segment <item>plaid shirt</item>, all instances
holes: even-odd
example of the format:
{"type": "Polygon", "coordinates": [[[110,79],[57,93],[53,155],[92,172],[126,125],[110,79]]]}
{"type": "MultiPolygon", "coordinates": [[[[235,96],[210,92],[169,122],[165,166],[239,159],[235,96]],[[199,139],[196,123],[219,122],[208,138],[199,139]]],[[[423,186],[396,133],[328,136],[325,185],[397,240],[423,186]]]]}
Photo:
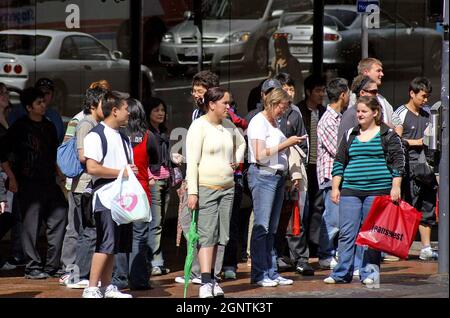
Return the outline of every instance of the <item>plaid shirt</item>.
{"type": "Polygon", "coordinates": [[[328,106],[326,111],[318,123],[317,132],[318,139],[317,142],[317,173],[319,184],[320,185],[333,178],[331,174],[333,168],[334,158],[335,158],[338,146],[338,131],[342,116],[342,114],[338,113],[329,106],[328,106]]]}

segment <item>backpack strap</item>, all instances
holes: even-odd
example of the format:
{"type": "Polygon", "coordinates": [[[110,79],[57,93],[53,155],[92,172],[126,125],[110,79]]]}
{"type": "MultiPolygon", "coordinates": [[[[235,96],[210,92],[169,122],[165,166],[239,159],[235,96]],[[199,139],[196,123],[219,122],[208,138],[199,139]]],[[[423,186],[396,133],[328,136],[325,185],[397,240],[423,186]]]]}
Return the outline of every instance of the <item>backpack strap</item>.
{"type": "Polygon", "coordinates": [[[129,138],[123,132],[119,131],[119,133],[121,137],[124,150],[127,160],[128,164],[132,164],[131,156],[129,152],[130,150],[130,148],[128,146],[129,142],[129,138]]]}
{"type": "Polygon", "coordinates": [[[104,126],[101,124],[99,124],[93,128],[90,132],[92,132],[96,133],[100,136],[102,148],[103,158],[106,156],[107,150],[107,140],[104,131],[104,126]]]}

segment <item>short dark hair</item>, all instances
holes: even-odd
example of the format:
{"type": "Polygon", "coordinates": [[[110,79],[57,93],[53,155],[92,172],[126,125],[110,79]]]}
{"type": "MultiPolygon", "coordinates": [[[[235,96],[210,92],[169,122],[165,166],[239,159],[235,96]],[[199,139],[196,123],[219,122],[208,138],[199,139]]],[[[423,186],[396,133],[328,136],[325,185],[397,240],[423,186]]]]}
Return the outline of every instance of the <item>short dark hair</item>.
{"type": "Polygon", "coordinates": [[[193,76],[192,87],[195,86],[202,86],[208,89],[212,87],[217,87],[220,85],[219,80],[219,76],[216,74],[210,71],[202,71],[197,73],[193,76]]]}
{"type": "Polygon", "coordinates": [[[113,108],[118,108],[119,110],[125,101],[125,99],[121,98],[120,95],[114,92],[109,92],[105,94],[102,105],[102,109],[104,117],[105,118],[109,117],[111,115],[113,108]]]}
{"type": "Polygon", "coordinates": [[[409,92],[413,91],[416,95],[417,94],[421,91],[423,91],[429,94],[432,92],[432,87],[431,83],[429,79],[425,77],[416,77],[410,82],[409,87],[409,92]]]}
{"type": "Polygon", "coordinates": [[[34,87],[30,87],[23,90],[20,95],[20,101],[22,105],[28,113],[27,105],[28,106],[32,107],[33,102],[40,98],[44,98],[44,95],[42,91],[34,87]]]}
{"type": "Polygon", "coordinates": [[[278,80],[281,84],[283,87],[284,85],[291,86],[295,86],[295,82],[292,78],[290,74],[283,72],[279,72],[274,78],[278,80]]]}
{"type": "Polygon", "coordinates": [[[222,99],[228,91],[220,87],[214,87],[209,89],[208,89],[204,96],[204,103],[206,111],[208,111],[209,102],[216,102],[222,99]]]}
{"type": "Polygon", "coordinates": [[[98,86],[94,88],[89,88],[86,90],[84,103],[83,108],[83,112],[86,116],[87,115],[91,114],[91,107],[93,107],[97,108],[99,104],[103,99],[108,91],[108,90],[104,89],[99,86],[98,86]]]}
{"type": "Polygon", "coordinates": [[[338,101],[342,93],[346,93],[349,89],[348,86],[348,82],[346,79],[342,78],[336,78],[331,80],[328,84],[326,88],[327,94],[330,101],[330,103],[334,103],[338,101]]]}
{"type": "Polygon", "coordinates": [[[308,96],[307,92],[308,90],[311,91],[316,87],[321,86],[326,86],[326,81],[324,77],[313,74],[310,74],[304,81],[304,83],[305,95],[308,96]]]}

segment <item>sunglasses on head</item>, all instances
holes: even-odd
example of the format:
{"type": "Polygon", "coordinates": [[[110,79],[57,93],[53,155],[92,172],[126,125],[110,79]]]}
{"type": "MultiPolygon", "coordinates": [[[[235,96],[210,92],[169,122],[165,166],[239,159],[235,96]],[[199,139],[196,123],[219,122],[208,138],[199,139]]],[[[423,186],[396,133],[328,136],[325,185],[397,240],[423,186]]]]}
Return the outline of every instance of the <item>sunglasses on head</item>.
{"type": "Polygon", "coordinates": [[[378,89],[374,89],[370,90],[362,89],[366,92],[374,95],[378,94],[378,89]]]}

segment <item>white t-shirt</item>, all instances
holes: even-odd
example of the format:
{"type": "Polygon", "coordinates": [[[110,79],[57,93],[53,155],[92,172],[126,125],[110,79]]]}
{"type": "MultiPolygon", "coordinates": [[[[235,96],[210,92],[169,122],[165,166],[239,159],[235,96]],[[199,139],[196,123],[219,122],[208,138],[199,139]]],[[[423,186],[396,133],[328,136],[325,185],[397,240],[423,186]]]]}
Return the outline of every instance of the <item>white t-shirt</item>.
{"type": "Polygon", "coordinates": [[[260,162],[257,161],[254,152],[252,140],[261,140],[265,142],[266,148],[271,148],[279,145],[287,139],[279,128],[273,127],[269,121],[265,117],[261,111],[251,120],[247,130],[249,145],[249,163],[257,163],[279,170],[286,170],[288,167],[288,162],[286,153],[284,151],[276,153],[260,162]]]}
{"type": "MultiPolygon", "coordinates": [[[[123,169],[128,163],[123,144],[119,131],[111,128],[103,122],[99,123],[104,126],[104,132],[107,142],[107,150],[105,158],[103,158],[101,139],[98,133],[90,132],[84,139],[84,156],[87,158],[92,159],[102,164],[103,167],[114,169],[123,169]]],[[[127,149],[129,158],[133,163],[133,153],[129,142],[127,144],[127,149]]],[[[99,178],[94,176],[93,179],[94,183],[99,178]]]]}

